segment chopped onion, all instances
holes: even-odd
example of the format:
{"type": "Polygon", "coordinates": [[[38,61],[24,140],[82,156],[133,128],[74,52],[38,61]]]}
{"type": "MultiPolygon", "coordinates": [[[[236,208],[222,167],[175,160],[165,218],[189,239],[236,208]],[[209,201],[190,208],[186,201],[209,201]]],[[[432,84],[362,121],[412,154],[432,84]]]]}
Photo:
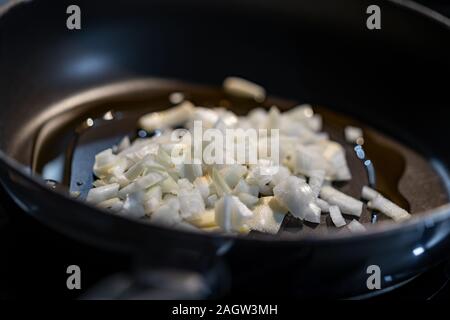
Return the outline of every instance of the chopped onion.
{"type": "Polygon", "coordinates": [[[353,233],[358,233],[365,232],[366,230],[366,229],[361,223],[354,219],[347,225],[348,230],[352,232],[353,233]]]}
{"type": "Polygon", "coordinates": [[[320,215],[320,208],[317,207],[314,202],[315,198],[312,190],[309,185],[297,177],[291,176],[279,184],[273,189],[275,197],[281,204],[288,208],[291,213],[296,217],[302,219],[306,217],[310,219],[318,214],[320,215]]]}
{"type": "Polygon", "coordinates": [[[111,184],[91,189],[90,189],[87,196],[86,200],[91,203],[93,204],[97,204],[101,202],[112,198],[117,197],[120,185],[116,183],[111,184]]]}
{"type": "Polygon", "coordinates": [[[329,211],[331,219],[333,223],[336,227],[341,227],[345,225],[346,225],[345,219],[344,219],[338,206],[334,205],[329,207],[329,211]]]}
{"type": "Polygon", "coordinates": [[[255,196],[251,195],[247,193],[240,193],[237,195],[243,204],[244,203],[248,208],[252,208],[259,200],[259,198],[255,196]]]}
{"type": "Polygon", "coordinates": [[[242,165],[236,164],[225,167],[219,171],[222,177],[223,176],[226,182],[231,189],[235,187],[239,182],[243,176],[247,173],[247,167],[242,165]]]}
{"type": "Polygon", "coordinates": [[[223,81],[223,86],[226,92],[236,96],[252,98],[259,102],[264,101],[266,93],[264,88],[256,84],[244,79],[237,77],[228,77],[223,81]]]}
{"type": "Polygon", "coordinates": [[[310,174],[309,183],[315,197],[317,198],[324,182],[325,176],[325,171],[323,170],[312,170],[310,174]]]}
{"type": "Polygon", "coordinates": [[[329,212],[330,205],[325,201],[323,199],[317,198],[316,201],[316,203],[323,213],[328,212],[329,212]]]}
{"type": "Polygon", "coordinates": [[[384,197],[376,191],[366,186],[362,190],[362,197],[367,200],[369,200],[368,204],[368,208],[377,210],[381,212],[392,219],[397,222],[408,220],[412,216],[408,212],[389,200],[384,197]]]}
{"type": "Polygon", "coordinates": [[[257,197],[259,193],[259,188],[258,186],[254,184],[252,185],[246,182],[245,180],[241,179],[237,184],[233,190],[233,194],[246,193],[251,195],[257,197]]]}
{"type": "Polygon", "coordinates": [[[273,187],[274,186],[280,183],[288,178],[291,174],[290,170],[286,167],[282,165],[281,164],[278,168],[278,170],[275,174],[271,176],[271,179],[270,183],[273,187]]]}
{"type": "Polygon", "coordinates": [[[187,219],[188,222],[200,228],[206,228],[213,227],[217,226],[216,221],[215,214],[215,210],[213,209],[209,209],[199,214],[194,217],[191,217],[187,219]]]}
{"type": "Polygon", "coordinates": [[[116,155],[114,155],[111,148],[110,148],[101,152],[95,156],[95,162],[93,170],[95,175],[100,178],[106,176],[111,168],[113,167],[117,164],[118,158],[116,155]]]}
{"type": "MultiPolygon", "coordinates": [[[[252,230],[276,234],[285,215],[290,212],[294,217],[313,223],[321,224],[321,213],[329,212],[333,222],[338,228],[346,225],[342,213],[360,217],[364,203],[333,188],[332,182],[351,180],[351,175],[343,145],[330,140],[329,134],[322,132],[322,117],[314,112],[310,105],[299,105],[286,112],[281,112],[277,106],[272,106],[269,111],[259,108],[251,110],[247,116],[238,116],[224,107],[207,108],[194,105],[185,99],[184,93],[174,93],[169,96],[171,103],[180,103],[168,110],[146,114],[139,119],[140,128],[157,134],[147,138],[138,138],[131,142],[127,135],[115,146],[96,154],[93,172],[97,178],[87,196],[88,202],[121,215],[186,230],[211,232],[246,233],[252,230]],[[272,132],[267,136],[249,137],[245,142],[235,139],[240,153],[250,154],[250,150],[255,150],[255,157],[242,163],[234,153],[224,147],[224,163],[211,163],[208,158],[199,162],[174,161],[171,156],[176,150],[192,154],[197,145],[191,142],[187,133],[193,134],[199,121],[203,129],[216,129],[225,134],[230,129],[277,129],[276,135],[272,132]],[[278,159],[272,159],[273,154],[272,145],[279,138],[278,159]],[[175,131],[177,126],[183,126],[186,130],[175,131]]],[[[410,217],[408,213],[371,188],[363,187],[362,198],[369,200],[368,207],[382,212],[396,221],[401,221],[410,217]]],[[[240,78],[230,77],[223,82],[224,90],[231,95],[250,98],[259,101],[265,100],[265,90],[261,86],[240,78]]],[[[344,133],[348,142],[361,143],[362,129],[347,126],[344,133]]],[[[349,230],[361,230],[361,225],[355,220],[348,225],[349,230]]],[[[202,140],[202,147],[213,147],[211,141],[202,140]]]]}
{"type": "Polygon", "coordinates": [[[126,136],[122,138],[122,139],[119,143],[116,148],[115,153],[118,153],[128,148],[131,144],[130,140],[128,136],[126,136]]]}
{"type": "Polygon", "coordinates": [[[245,224],[253,215],[252,211],[251,211],[240,201],[238,197],[230,195],[225,195],[215,203],[215,220],[218,225],[226,232],[241,232],[246,230],[247,228],[245,224]]]}
{"type": "Polygon", "coordinates": [[[135,182],[131,183],[119,191],[119,196],[124,199],[127,194],[132,193],[146,189],[162,181],[167,178],[168,175],[166,173],[156,172],[150,172],[150,173],[142,177],[138,178],[135,182]]]}
{"type": "Polygon", "coordinates": [[[133,218],[141,218],[145,216],[145,209],[143,204],[143,200],[144,196],[142,191],[141,191],[139,192],[138,192],[127,194],[121,211],[122,214],[133,218]]]}
{"type": "Polygon", "coordinates": [[[163,194],[161,186],[157,185],[148,189],[145,195],[144,205],[145,213],[148,215],[154,212],[161,205],[162,199],[163,194]]]}
{"type": "Polygon", "coordinates": [[[203,177],[198,177],[194,180],[193,185],[194,185],[196,189],[198,189],[204,201],[206,201],[208,198],[211,192],[210,190],[211,178],[210,180],[209,176],[201,176],[203,177]]]}
{"type": "Polygon", "coordinates": [[[207,207],[214,207],[216,202],[217,202],[218,198],[219,197],[215,194],[213,194],[209,196],[208,197],[206,201],[206,203],[207,207]]]}
{"type": "Polygon", "coordinates": [[[180,104],[172,108],[159,112],[154,112],[146,115],[140,118],[139,123],[140,127],[148,131],[152,131],[163,128],[167,128],[176,126],[184,123],[189,120],[195,109],[193,104],[189,101],[185,101],[180,104]]]}
{"type": "Polygon", "coordinates": [[[362,213],[363,208],[363,204],[362,202],[343,193],[337,190],[331,186],[323,186],[320,193],[320,197],[327,202],[332,205],[337,205],[340,209],[342,213],[351,215],[359,217],[362,213]]]}
{"type": "Polygon", "coordinates": [[[180,211],[181,217],[185,219],[190,217],[194,217],[197,215],[202,214],[205,210],[205,204],[203,200],[202,196],[199,190],[195,188],[188,180],[184,179],[180,179],[178,182],[179,188],[178,197],[180,204],[180,211]]]}
{"type": "Polygon", "coordinates": [[[379,194],[377,191],[367,186],[363,186],[362,191],[362,198],[369,201],[375,199],[379,194]]]}
{"type": "Polygon", "coordinates": [[[104,209],[108,209],[112,211],[119,211],[122,209],[123,205],[123,201],[117,197],[115,197],[101,202],[97,204],[98,207],[104,209]]]}
{"type": "Polygon", "coordinates": [[[213,168],[212,173],[212,179],[215,185],[215,187],[216,191],[219,196],[223,196],[223,195],[231,193],[231,189],[230,188],[224,179],[219,171],[218,172],[216,168],[213,168]]]}
{"type": "Polygon", "coordinates": [[[278,211],[278,207],[270,205],[274,203],[270,201],[275,197],[264,197],[259,200],[258,205],[254,208],[253,213],[253,217],[247,221],[247,224],[250,229],[265,233],[276,234],[279,230],[286,213],[282,211],[278,211]]]}
{"type": "Polygon", "coordinates": [[[354,143],[361,144],[363,141],[363,133],[362,129],[357,127],[351,126],[346,126],[344,129],[344,133],[346,141],[350,143],[354,143]]]}
{"type": "Polygon", "coordinates": [[[182,221],[182,219],[179,213],[180,205],[178,198],[172,195],[170,195],[165,197],[163,202],[164,204],[159,207],[150,217],[150,221],[156,224],[168,226],[173,226],[177,224],[182,221]]]}

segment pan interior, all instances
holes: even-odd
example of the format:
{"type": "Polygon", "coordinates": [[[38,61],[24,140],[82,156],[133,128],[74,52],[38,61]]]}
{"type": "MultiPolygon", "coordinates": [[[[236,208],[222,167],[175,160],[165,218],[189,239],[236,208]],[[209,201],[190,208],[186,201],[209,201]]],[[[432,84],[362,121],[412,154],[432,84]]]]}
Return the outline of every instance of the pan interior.
{"type": "MultiPolygon", "coordinates": [[[[80,192],[80,199],[84,199],[93,182],[92,170],[95,154],[118,143],[126,134],[132,139],[137,137],[137,120],[143,114],[168,108],[172,106],[168,98],[173,91],[182,92],[186,98],[198,105],[208,107],[219,106],[227,108],[239,115],[245,115],[252,109],[258,107],[270,108],[274,104],[282,110],[286,110],[296,105],[296,102],[270,97],[263,103],[229,96],[220,89],[193,85],[175,83],[162,85],[160,88],[153,86],[147,90],[136,90],[131,87],[129,91],[119,95],[113,94],[96,98],[53,116],[42,125],[36,134],[34,141],[31,163],[32,172],[66,190],[80,192]]],[[[368,184],[367,175],[361,161],[357,158],[352,145],[346,144],[343,133],[344,127],[348,125],[358,126],[364,129],[364,148],[369,159],[373,162],[376,171],[377,187],[384,195],[418,217],[423,211],[437,207],[448,202],[448,194],[438,173],[434,170],[425,157],[408,147],[352,118],[319,106],[312,106],[323,117],[324,131],[329,133],[331,139],[345,146],[347,159],[354,178],[347,183],[336,184],[337,188],[354,197],[359,198],[362,186],[368,184]]],[[[333,229],[331,220],[328,215],[322,215],[321,225],[311,225],[287,215],[283,222],[280,233],[290,236],[321,232],[328,232],[333,229]]],[[[365,208],[359,222],[370,223],[371,213],[365,208]]],[[[379,214],[380,223],[388,223],[391,221],[379,214]]],[[[348,223],[352,217],[345,217],[348,223]]]]}

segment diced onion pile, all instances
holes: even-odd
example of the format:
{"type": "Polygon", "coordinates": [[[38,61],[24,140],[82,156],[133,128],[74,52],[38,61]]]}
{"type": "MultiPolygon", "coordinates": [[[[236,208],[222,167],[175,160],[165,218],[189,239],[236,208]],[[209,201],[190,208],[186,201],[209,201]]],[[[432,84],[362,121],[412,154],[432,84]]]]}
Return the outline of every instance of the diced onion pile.
{"type": "MultiPolygon", "coordinates": [[[[363,210],[363,203],[339,191],[332,186],[332,181],[347,181],[351,179],[351,173],[346,161],[345,149],[338,143],[330,140],[327,134],[322,131],[321,116],[314,113],[310,105],[300,105],[282,114],[275,105],[268,112],[263,109],[254,109],[246,117],[239,117],[230,111],[222,108],[204,108],[183,100],[183,94],[174,93],[170,100],[177,98],[178,105],[168,110],[144,115],[139,121],[139,126],[148,131],[158,130],[161,134],[148,138],[138,138],[132,142],[126,137],[115,147],[105,150],[96,155],[93,171],[97,179],[86,200],[100,208],[125,216],[167,226],[192,230],[215,231],[226,233],[247,233],[252,230],[273,234],[277,234],[287,212],[299,219],[317,224],[321,222],[321,215],[328,212],[336,227],[343,227],[346,223],[343,214],[359,218],[363,210]],[[203,128],[236,129],[279,129],[280,148],[279,153],[280,158],[278,170],[272,174],[268,174],[273,164],[268,158],[258,153],[257,163],[231,164],[175,164],[170,156],[173,148],[183,140],[174,142],[171,138],[174,128],[181,125],[189,129],[196,120],[201,120],[203,128]]],[[[365,187],[362,193],[363,198],[369,200],[368,207],[382,212],[397,222],[409,218],[409,214],[385,198],[375,190],[365,187]]],[[[251,98],[260,102],[265,100],[265,89],[241,78],[231,77],[224,80],[224,90],[229,94],[251,98]]],[[[362,138],[362,131],[352,127],[346,131],[346,138],[352,142],[362,138]]],[[[346,226],[351,232],[359,232],[365,229],[356,219],[346,226]]]]}

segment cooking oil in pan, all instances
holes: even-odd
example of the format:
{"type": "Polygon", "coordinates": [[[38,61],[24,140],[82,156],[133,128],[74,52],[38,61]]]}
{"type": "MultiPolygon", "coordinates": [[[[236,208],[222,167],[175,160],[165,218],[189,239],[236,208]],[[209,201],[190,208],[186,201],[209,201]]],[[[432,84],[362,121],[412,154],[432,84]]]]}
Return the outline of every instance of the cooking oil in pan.
{"type": "MultiPolygon", "coordinates": [[[[117,144],[125,135],[132,139],[147,134],[136,127],[139,117],[146,113],[165,109],[173,105],[168,99],[173,90],[164,89],[158,90],[153,89],[146,92],[131,92],[120,97],[106,98],[72,109],[72,115],[68,116],[66,112],[46,122],[51,124],[51,128],[43,126],[37,135],[32,160],[33,172],[58,183],[80,194],[80,198],[84,198],[92,186],[93,178],[92,170],[95,156],[98,152],[117,144]]],[[[349,117],[331,111],[325,108],[318,107],[314,110],[322,116],[324,124],[324,131],[328,132],[330,138],[344,145],[346,149],[347,160],[352,172],[353,179],[345,183],[337,184],[338,189],[359,199],[362,186],[368,185],[367,171],[354,152],[354,146],[346,143],[344,139],[344,127],[348,125],[360,126],[364,132],[364,149],[368,158],[372,161],[376,172],[377,189],[394,202],[414,214],[443,204],[448,201],[447,193],[439,176],[420,154],[349,117]],[[419,183],[415,177],[418,171],[422,179],[419,183]]],[[[262,104],[245,99],[230,97],[220,90],[195,87],[184,87],[182,91],[186,98],[198,105],[207,106],[221,106],[229,109],[239,115],[244,115],[256,107],[269,107],[275,104],[283,111],[296,104],[278,99],[269,99],[262,104]]],[[[324,214],[320,227],[305,224],[301,225],[291,217],[287,217],[283,225],[284,229],[294,231],[324,228],[330,221],[324,214]]],[[[365,208],[359,221],[370,223],[372,214],[365,208]]]]}

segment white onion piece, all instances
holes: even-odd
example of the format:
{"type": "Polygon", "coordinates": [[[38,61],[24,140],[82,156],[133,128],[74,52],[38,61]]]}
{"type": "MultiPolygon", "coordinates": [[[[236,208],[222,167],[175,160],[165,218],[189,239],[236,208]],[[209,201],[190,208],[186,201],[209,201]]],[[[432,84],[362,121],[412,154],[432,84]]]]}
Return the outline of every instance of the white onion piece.
{"type": "Polygon", "coordinates": [[[381,212],[392,219],[397,222],[403,221],[408,219],[411,217],[409,213],[389,200],[380,195],[379,195],[372,200],[368,202],[368,208],[377,210],[381,212]]]}
{"type": "Polygon", "coordinates": [[[93,187],[97,188],[100,187],[107,185],[108,183],[107,184],[104,180],[100,179],[97,179],[99,180],[96,180],[92,183],[93,187]]]}
{"type": "Polygon", "coordinates": [[[243,97],[252,98],[259,102],[264,102],[266,93],[264,88],[254,83],[244,79],[237,77],[227,77],[223,83],[224,90],[230,94],[237,96],[243,97]]]}
{"type": "Polygon", "coordinates": [[[328,165],[327,161],[323,156],[319,147],[315,145],[304,146],[299,144],[296,149],[295,158],[295,162],[294,173],[300,173],[305,175],[310,176],[311,172],[321,170],[328,172],[328,165]]]}
{"type": "Polygon", "coordinates": [[[396,222],[401,222],[409,219],[412,216],[408,212],[392,202],[381,195],[377,195],[374,199],[368,202],[368,208],[377,210],[381,212],[392,219],[396,222]]]}
{"type": "Polygon", "coordinates": [[[201,176],[203,177],[198,177],[194,180],[193,185],[194,185],[196,189],[198,189],[204,200],[205,201],[207,200],[211,192],[210,190],[210,186],[211,180],[209,177],[210,176],[201,176]]]}
{"type": "Polygon", "coordinates": [[[112,184],[90,189],[87,196],[86,201],[92,203],[92,204],[96,204],[101,202],[112,198],[117,197],[117,196],[119,189],[119,184],[115,183],[112,184]]]}
{"type": "Polygon", "coordinates": [[[320,193],[320,197],[331,205],[336,205],[340,208],[341,212],[347,214],[359,217],[362,213],[363,207],[363,203],[360,201],[341,192],[337,190],[331,186],[323,186],[320,193]]]}
{"type": "Polygon", "coordinates": [[[121,200],[117,197],[115,197],[101,202],[97,204],[97,207],[104,209],[107,209],[113,211],[119,211],[122,209],[123,205],[123,201],[121,200]]]}
{"type": "Polygon", "coordinates": [[[118,158],[116,155],[114,155],[111,148],[110,148],[98,153],[95,157],[95,161],[93,170],[95,175],[100,178],[105,177],[108,173],[108,172],[113,166],[117,164],[118,158]]]}
{"type": "Polygon", "coordinates": [[[315,132],[319,132],[322,128],[322,125],[323,121],[321,116],[317,114],[315,114],[310,118],[308,118],[305,122],[308,127],[313,131],[315,132]]]}
{"type": "Polygon", "coordinates": [[[150,217],[150,222],[161,225],[168,226],[173,226],[177,224],[182,221],[182,219],[179,213],[180,205],[178,198],[171,196],[167,196],[163,199],[163,203],[150,217]]]}
{"type": "Polygon", "coordinates": [[[287,214],[289,212],[288,208],[287,208],[283,205],[273,196],[269,197],[263,197],[268,199],[270,198],[269,204],[271,208],[275,211],[283,214],[287,214]]]}
{"type": "Polygon", "coordinates": [[[138,162],[130,167],[124,174],[127,179],[130,180],[134,180],[144,171],[144,167],[143,162],[138,162]]]}
{"type": "Polygon", "coordinates": [[[180,211],[181,217],[185,219],[190,217],[194,217],[202,213],[205,209],[205,204],[203,200],[202,196],[199,190],[195,188],[188,180],[184,179],[180,179],[178,182],[179,188],[178,194],[178,198],[180,203],[180,211]]]}
{"type": "Polygon", "coordinates": [[[130,140],[128,136],[126,136],[122,138],[122,139],[119,143],[115,148],[113,151],[116,153],[119,153],[124,150],[128,148],[131,144],[130,140]]]}
{"type": "Polygon", "coordinates": [[[255,230],[261,232],[267,233],[274,234],[278,233],[286,213],[282,211],[278,211],[278,208],[271,205],[274,202],[271,202],[274,197],[264,197],[259,200],[258,204],[253,210],[253,217],[248,220],[246,224],[251,230],[255,230]]]}
{"type": "Polygon", "coordinates": [[[187,231],[192,232],[201,232],[202,230],[190,223],[182,220],[182,221],[179,222],[174,224],[172,227],[177,230],[187,231]]]}
{"type": "Polygon", "coordinates": [[[218,119],[224,124],[226,128],[232,128],[236,126],[238,122],[238,118],[234,113],[229,110],[225,108],[215,108],[214,110],[217,114],[218,115],[218,119]]]}
{"type": "Polygon", "coordinates": [[[321,210],[319,206],[314,202],[311,202],[308,206],[308,210],[305,211],[305,215],[304,220],[313,223],[320,224],[321,218],[321,210]]]}
{"type": "Polygon", "coordinates": [[[281,204],[288,208],[292,215],[303,220],[307,215],[309,219],[317,216],[317,209],[320,216],[320,207],[310,205],[314,204],[315,197],[309,185],[300,179],[294,176],[290,176],[284,181],[280,183],[273,189],[275,197],[281,204]]]}
{"type": "Polygon", "coordinates": [[[298,145],[295,154],[295,164],[294,173],[300,173],[309,176],[316,170],[324,170],[326,173],[326,179],[333,180],[343,181],[351,179],[351,174],[346,161],[344,149],[337,143],[329,141],[322,141],[321,143],[306,146],[298,145]]]}
{"type": "Polygon", "coordinates": [[[127,194],[134,193],[139,191],[144,190],[162,181],[168,177],[167,173],[161,172],[151,172],[146,175],[137,179],[137,180],[131,183],[119,191],[119,197],[124,198],[125,198],[127,194]]]}
{"type": "Polygon", "coordinates": [[[317,198],[316,201],[316,203],[323,213],[329,212],[330,205],[325,201],[323,199],[317,198]]]}
{"type": "Polygon", "coordinates": [[[346,141],[350,143],[356,143],[361,144],[359,143],[363,142],[363,130],[360,128],[352,126],[346,126],[344,129],[344,133],[346,141]]]}
{"type": "Polygon", "coordinates": [[[158,148],[158,150],[156,154],[155,155],[155,160],[163,166],[168,169],[174,167],[172,160],[169,154],[162,148],[158,148]]]}
{"type": "Polygon", "coordinates": [[[271,160],[265,159],[259,159],[258,164],[251,167],[246,178],[246,182],[252,185],[257,185],[259,188],[259,192],[264,195],[272,195],[272,187],[270,183],[272,179],[272,175],[276,173],[278,169],[278,166],[272,164],[271,160]]]}
{"type": "Polygon", "coordinates": [[[334,205],[329,207],[329,211],[331,219],[334,225],[339,228],[347,224],[343,216],[342,215],[340,210],[338,206],[337,206],[334,205]]]}
{"type": "Polygon", "coordinates": [[[162,195],[163,195],[161,186],[157,185],[148,189],[146,193],[145,194],[144,205],[145,213],[148,215],[152,213],[161,205],[162,199],[162,195]]]}
{"type": "Polygon", "coordinates": [[[240,232],[244,231],[248,229],[245,224],[253,215],[252,211],[247,208],[239,199],[238,197],[230,195],[225,195],[215,203],[215,220],[218,225],[226,232],[240,232]]]}
{"type": "Polygon", "coordinates": [[[309,184],[313,192],[315,197],[317,198],[319,194],[325,179],[325,171],[323,170],[312,170],[310,173],[309,184]]]}
{"type": "Polygon", "coordinates": [[[252,128],[263,128],[266,122],[268,116],[266,110],[265,110],[261,108],[255,108],[250,111],[247,117],[249,122],[250,122],[252,128]]]}
{"type": "Polygon", "coordinates": [[[121,215],[137,219],[139,219],[145,216],[145,209],[143,204],[144,194],[141,190],[140,192],[130,193],[132,194],[127,194],[121,211],[120,210],[121,215]]]}
{"type": "Polygon", "coordinates": [[[379,194],[377,191],[367,186],[363,186],[362,191],[361,197],[365,200],[369,200],[368,201],[375,199],[379,194]]]}
{"type": "Polygon", "coordinates": [[[185,98],[184,94],[181,92],[174,92],[169,95],[169,101],[173,104],[180,104],[185,98]]]}
{"type": "Polygon", "coordinates": [[[345,152],[344,148],[339,144],[335,142],[331,141],[324,141],[319,145],[323,146],[322,155],[327,160],[328,164],[328,170],[327,174],[332,180],[345,181],[350,180],[352,176],[348,167],[346,159],[345,152]]]}
{"type": "Polygon", "coordinates": [[[232,190],[230,188],[224,179],[219,171],[215,168],[213,168],[212,173],[212,178],[215,188],[216,191],[219,196],[222,196],[226,194],[230,194],[232,190]]]}
{"type": "Polygon", "coordinates": [[[69,193],[70,197],[75,198],[75,199],[79,197],[81,194],[81,192],[79,191],[70,191],[69,193]]]}
{"type": "Polygon", "coordinates": [[[206,210],[200,214],[197,215],[193,217],[188,218],[187,221],[197,227],[202,228],[208,228],[217,226],[215,218],[215,212],[214,208],[212,209],[206,210]]]}
{"type": "Polygon", "coordinates": [[[190,122],[187,126],[187,127],[191,127],[193,125],[194,121],[201,121],[202,125],[203,128],[207,129],[212,128],[219,118],[219,114],[214,110],[207,108],[200,107],[196,107],[191,117],[190,122]]]}
{"type": "Polygon", "coordinates": [[[149,142],[148,142],[142,145],[140,145],[137,147],[133,147],[133,146],[128,149],[126,149],[119,154],[120,157],[124,157],[133,163],[136,163],[140,161],[146,156],[152,154],[157,154],[159,147],[159,145],[155,143],[149,142]]]}
{"type": "Polygon", "coordinates": [[[206,201],[206,206],[210,208],[215,206],[215,204],[219,198],[218,197],[216,194],[213,194],[209,196],[208,197],[206,201]]]}
{"type": "Polygon", "coordinates": [[[203,176],[203,169],[201,164],[185,164],[184,167],[184,174],[183,176],[192,182],[197,178],[203,176]]]}
{"type": "Polygon", "coordinates": [[[247,167],[242,165],[237,164],[233,164],[226,167],[220,170],[220,173],[230,188],[232,189],[238,184],[241,179],[247,172],[247,167]]]}
{"type": "Polygon", "coordinates": [[[190,119],[193,113],[195,108],[193,104],[189,101],[185,101],[180,104],[172,108],[168,109],[164,111],[150,113],[143,116],[139,119],[139,126],[144,129],[148,131],[153,131],[157,129],[173,127],[182,124],[190,119]]]}
{"type": "Polygon", "coordinates": [[[237,195],[241,202],[243,203],[250,209],[258,203],[259,199],[259,198],[254,196],[247,193],[240,193],[237,195]]]}
{"type": "Polygon", "coordinates": [[[270,110],[269,111],[268,116],[266,122],[267,120],[265,127],[268,129],[279,129],[280,127],[281,121],[281,117],[279,109],[275,106],[272,106],[270,110]]]}
{"type": "Polygon", "coordinates": [[[241,179],[238,183],[233,190],[233,194],[238,195],[236,194],[242,193],[246,193],[251,195],[257,197],[259,193],[259,187],[256,185],[252,185],[246,182],[245,180],[241,179]]]}
{"type": "Polygon", "coordinates": [[[271,176],[271,179],[270,184],[273,186],[275,186],[288,178],[291,174],[290,170],[286,167],[282,165],[281,164],[278,168],[278,172],[271,176]]]}
{"type": "Polygon", "coordinates": [[[348,230],[353,233],[358,233],[365,232],[366,230],[366,228],[361,223],[354,219],[348,224],[347,225],[348,230]]]}
{"type": "Polygon", "coordinates": [[[283,115],[284,115],[290,119],[292,119],[298,121],[302,121],[309,118],[313,117],[314,113],[313,109],[312,109],[311,105],[307,104],[303,104],[292,108],[284,113],[283,115]]]}
{"type": "Polygon", "coordinates": [[[167,193],[174,194],[174,195],[178,194],[178,190],[179,188],[177,183],[174,179],[173,177],[169,176],[167,178],[163,180],[160,184],[162,189],[162,191],[165,195],[167,193]]]}
{"type": "Polygon", "coordinates": [[[365,185],[362,190],[362,199],[369,200],[368,204],[368,208],[377,210],[381,212],[394,220],[394,221],[399,222],[409,219],[412,216],[408,212],[397,205],[383,196],[377,191],[365,185]]]}

